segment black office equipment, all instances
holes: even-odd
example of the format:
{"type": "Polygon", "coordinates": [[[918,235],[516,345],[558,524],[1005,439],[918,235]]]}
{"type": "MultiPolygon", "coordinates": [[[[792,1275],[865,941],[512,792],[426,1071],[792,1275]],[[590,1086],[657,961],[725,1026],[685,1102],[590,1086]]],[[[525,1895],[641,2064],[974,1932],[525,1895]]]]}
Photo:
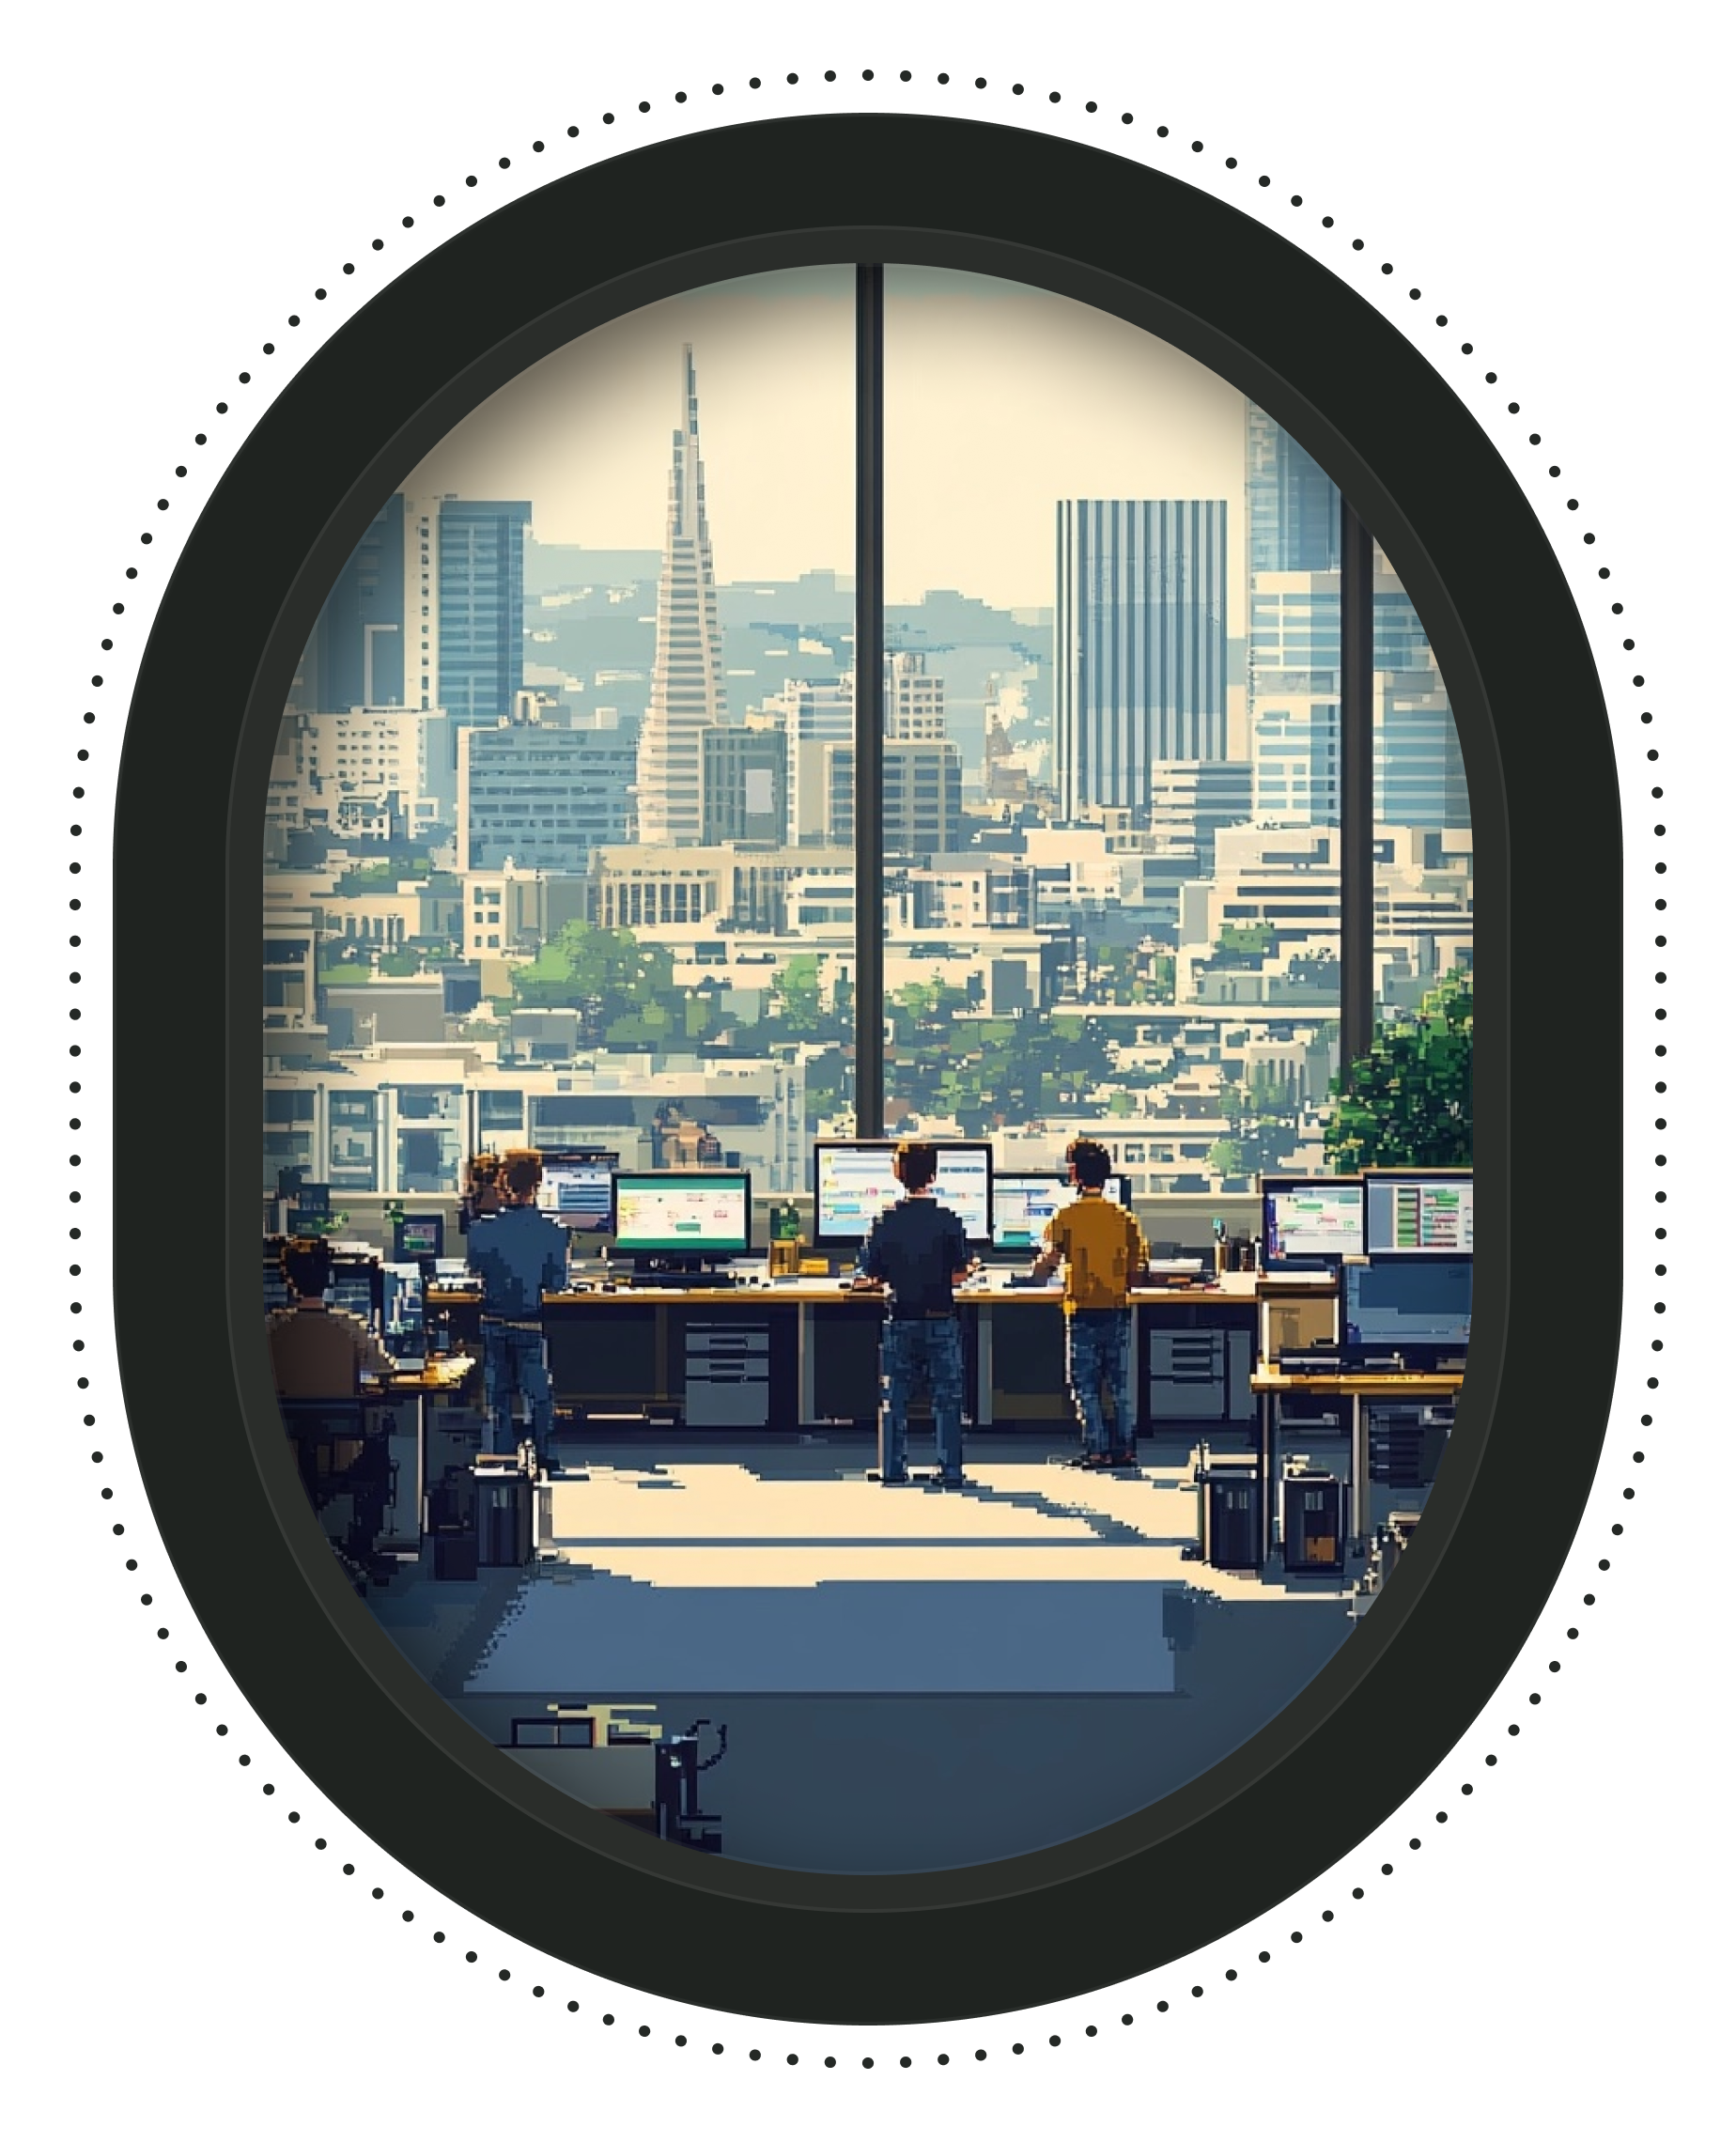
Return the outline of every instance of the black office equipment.
{"type": "Polygon", "coordinates": [[[478,1466],[475,1474],[475,1555],[478,1567],[523,1567],[533,1560],[535,1482],[519,1467],[478,1466]]]}
{"type": "Polygon", "coordinates": [[[1469,1343],[1472,1287],[1472,1259],[1431,1256],[1389,1258],[1344,1266],[1343,1356],[1353,1368],[1365,1371],[1375,1365],[1394,1364],[1399,1370],[1426,1373],[1464,1363],[1469,1343]]]}
{"type": "Polygon", "coordinates": [[[709,1853],[721,1853],[721,1825],[718,1817],[705,1813],[699,1807],[698,1775],[721,1760],[727,1746],[727,1727],[718,1727],[719,1748],[708,1760],[699,1760],[698,1731],[711,1721],[700,1718],[684,1732],[672,1735],[658,1746],[655,1760],[655,1797],[657,1835],[663,1839],[709,1853]]]}
{"type": "Polygon", "coordinates": [[[1307,1471],[1286,1475],[1282,1484],[1283,1560],[1287,1572],[1309,1575],[1329,1575],[1343,1570],[1346,1540],[1347,1489],[1345,1483],[1324,1472],[1307,1471]]]}
{"type": "Polygon", "coordinates": [[[1208,1565],[1221,1570],[1256,1570],[1264,1560],[1263,1482],[1258,1460],[1212,1458],[1208,1457],[1194,1475],[1201,1496],[1201,1555],[1208,1565]]]}
{"type": "Polygon", "coordinates": [[[333,1256],[328,1297],[332,1305],[362,1319],[378,1334],[383,1322],[383,1277],[380,1259],[370,1255],[349,1253],[333,1256]]]}

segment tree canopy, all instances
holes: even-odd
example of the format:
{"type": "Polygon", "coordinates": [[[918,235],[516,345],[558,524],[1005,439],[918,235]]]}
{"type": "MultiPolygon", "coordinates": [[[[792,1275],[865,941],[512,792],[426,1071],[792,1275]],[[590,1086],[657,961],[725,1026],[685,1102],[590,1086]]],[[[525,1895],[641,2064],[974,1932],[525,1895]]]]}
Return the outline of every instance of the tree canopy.
{"type": "Polygon", "coordinates": [[[1472,985],[1469,973],[1455,969],[1424,999],[1416,1017],[1401,1017],[1380,1032],[1368,1057],[1357,1059],[1331,1082],[1339,1102],[1324,1134],[1328,1160],[1341,1174],[1371,1167],[1470,1165],[1472,1157],[1472,985]]]}

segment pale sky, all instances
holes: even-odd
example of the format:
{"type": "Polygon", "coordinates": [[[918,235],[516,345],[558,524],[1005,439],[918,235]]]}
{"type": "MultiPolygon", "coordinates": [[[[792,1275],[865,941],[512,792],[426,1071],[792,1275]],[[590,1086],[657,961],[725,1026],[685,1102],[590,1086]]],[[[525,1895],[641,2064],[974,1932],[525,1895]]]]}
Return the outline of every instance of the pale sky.
{"type": "MultiPolygon", "coordinates": [[[[719,580],[790,579],[812,567],[851,570],[854,492],[854,268],[842,266],[744,277],[649,305],[577,339],[527,370],[457,427],[405,482],[406,491],[531,500],[539,541],[657,550],[663,540],[672,431],[678,416],[681,345],[693,344],[709,521],[719,580]]],[[[890,600],[915,601],[926,588],[952,586],[1003,607],[1054,602],[1054,502],[1066,497],[1223,498],[1229,503],[1231,634],[1243,631],[1243,400],[1239,392],[1168,344],[1095,309],[1014,283],[937,270],[888,267],[886,335],[887,582],[890,600]]]]}

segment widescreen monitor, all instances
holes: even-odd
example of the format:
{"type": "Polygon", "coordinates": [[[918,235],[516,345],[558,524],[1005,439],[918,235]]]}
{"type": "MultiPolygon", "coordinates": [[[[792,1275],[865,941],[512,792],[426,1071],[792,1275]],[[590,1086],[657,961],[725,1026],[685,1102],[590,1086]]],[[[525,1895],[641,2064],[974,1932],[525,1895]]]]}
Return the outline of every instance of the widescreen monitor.
{"type": "Polygon", "coordinates": [[[746,1172],[707,1170],[692,1172],[624,1172],[613,1175],[612,1227],[616,1250],[630,1254],[675,1254],[699,1258],[746,1254],[750,1244],[751,1178],[746,1172]]]}
{"type": "MultiPolygon", "coordinates": [[[[1062,1205],[1071,1202],[1078,1192],[1066,1176],[1061,1175],[996,1173],[993,1184],[994,1226],[992,1247],[999,1251],[1034,1251],[1041,1248],[1044,1229],[1062,1205]]],[[[1125,1175],[1111,1175],[1104,1187],[1104,1197],[1124,1207],[1130,1206],[1130,1181],[1125,1175]]]]}
{"type": "MultiPolygon", "coordinates": [[[[819,1141],[814,1146],[815,1244],[823,1248],[853,1248],[865,1239],[878,1215],[905,1194],[891,1169],[897,1140],[819,1141]]],[[[993,1148],[985,1141],[936,1141],[939,1166],[934,1190],[936,1201],[957,1213],[969,1244],[987,1247],[992,1237],[993,1148]]]]}
{"type": "Polygon", "coordinates": [[[437,1213],[419,1214],[404,1214],[394,1221],[393,1262],[401,1264],[424,1257],[438,1258],[444,1254],[444,1218],[437,1213]]]}
{"type": "Polygon", "coordinates": [[[1359,1178],[1262,1177],[1262,1264],[1266,1270],[1331,1268],[1346,1257],[1361,1255],[1364,1248],[1363,1186],[1359,1178]]]}
{"type": "Polygon", "coordinates": [[[1372,1171],[1364,1176],[1366,1247],[1370,1256],[1465,1257],[1473,1251],[1471,1171],[1372,1171]]]}
{"type": "Polygon", "coordinates": [[[1347,1263],[1343,1272],[1343,1327],[1345,1350],[1353,1355],[1401,1356],[1421,1353],[1464,1352],[1469,1343],[1473,1265],[1470,1257],[1347,1263]]]}
{"type": "Polygon", "coordinates": [[[538,1208],[559,1223],[575,1232],[601,1234],[609,1229],[612,1207],[612,1179],[619,1160],[618,1153],[591,1150],[544,1153],[542,1176],[536,1201],[538,1208]]]}

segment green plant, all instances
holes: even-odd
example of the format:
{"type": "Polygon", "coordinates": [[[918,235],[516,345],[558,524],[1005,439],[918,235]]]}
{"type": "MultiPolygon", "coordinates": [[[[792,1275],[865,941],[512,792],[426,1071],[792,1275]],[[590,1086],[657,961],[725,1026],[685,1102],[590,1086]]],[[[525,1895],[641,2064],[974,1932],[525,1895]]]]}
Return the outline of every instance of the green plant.
{"type": "Polygon", "coordinates": [[[1472,1158],[1472,983],[1468,973],[1455,969],[1424,999],[1417,1016],[1398,1017],[1378,1035],[1369,1055],[1356,1061],[1331,1083],[1340,1099],[1324,1135],[1327,1158],[1341,1174],[1371,1167],[1469,1165],[1472,1158]]]}

